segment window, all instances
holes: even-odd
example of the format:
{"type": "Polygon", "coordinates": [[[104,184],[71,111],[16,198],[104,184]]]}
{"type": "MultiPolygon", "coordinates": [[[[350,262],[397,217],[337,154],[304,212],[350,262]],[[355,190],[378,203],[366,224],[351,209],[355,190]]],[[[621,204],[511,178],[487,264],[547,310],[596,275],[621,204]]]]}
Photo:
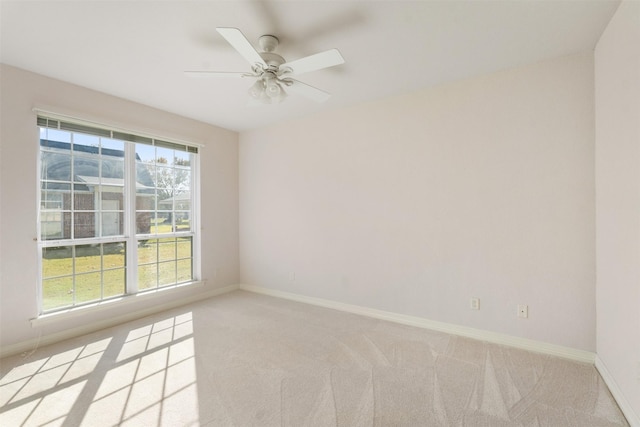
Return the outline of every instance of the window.
{"type": "Polygon", "coordinates": [[[39,240],[41,268],[40,293],[42,314],[126,295],[196,281],[199,273],[195,271],[198,237],[196,221],[197,147],[51,117],[38,116],[40,150],[39,240]]]}

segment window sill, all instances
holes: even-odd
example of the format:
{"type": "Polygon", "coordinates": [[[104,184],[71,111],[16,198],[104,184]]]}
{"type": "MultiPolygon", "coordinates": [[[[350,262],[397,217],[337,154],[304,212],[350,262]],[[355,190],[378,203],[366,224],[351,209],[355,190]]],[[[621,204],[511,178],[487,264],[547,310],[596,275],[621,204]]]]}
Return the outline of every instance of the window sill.
{"type": "Polygon", "coordinates": [[[185,288],[200,287],[204,286],[205,281],[195,281],[148,291],[144,291],[133,295],[127,295],[105,301],[97,302],[96,303],[40,315],[36,318],[30,319],[31,325],[33,328],[81,317],[87,315],[105,311],[133,304],[143,300],[148,301],[164,296],[180,292],[185,288]]]}

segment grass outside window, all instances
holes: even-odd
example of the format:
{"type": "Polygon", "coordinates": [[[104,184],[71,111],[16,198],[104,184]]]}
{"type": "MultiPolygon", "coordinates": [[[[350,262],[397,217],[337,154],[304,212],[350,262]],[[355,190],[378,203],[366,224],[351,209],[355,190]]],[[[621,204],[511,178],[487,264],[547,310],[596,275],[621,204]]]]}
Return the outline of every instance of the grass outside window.
{"type": "Polygon", "coordinates": [[[126,246],[124,242],[89,245],[66,246],[47,248],[43,248],[42,253],[43,295],[43,309],[47,311],[103,299],[125,294],[125,264],[126,246]]]}
{"type": "MultiPolygon", "coordinates": [[[[48,311],[113,297],[124,295],[126,288],[125,260],[126,256],[124,243],[110,243],[108,244],[67,246],[50,248],[44,248],[42,258],[44,310],[48,311]]],[[[138,289],[142,291],[192,280],[192,237],[167,237],[139,242],[138,250],[138,289]]]]}

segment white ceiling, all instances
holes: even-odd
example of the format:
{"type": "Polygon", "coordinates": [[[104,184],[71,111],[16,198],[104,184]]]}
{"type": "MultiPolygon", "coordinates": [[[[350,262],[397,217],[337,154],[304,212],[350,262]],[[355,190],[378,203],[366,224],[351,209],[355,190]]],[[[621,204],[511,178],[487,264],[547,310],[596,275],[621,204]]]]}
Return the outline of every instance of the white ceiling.
{"type": "Polygon", "coordinates": [[[0,5],[1,29],[1,62],[233,130],[242,131],[313,113],[550,58],[592,50],[618,5],[619,0],[397,1],[325,1],[321,0],[253,1],[2,1],[0,5]],[[249,65],[214,29],[221,26],[239,28],[256,47],[260,34],[275,34],[281,42],[276,52],[288,61],[332,48],[338,48],[346,60],[346,64],[300,76],[300,80],[333,94],[327,102],[320,105],[292,93],[283,104],[247,107],[249,82],[245,79],[195,79],[184,76],[183,70],[249,71],[249,65]]]}

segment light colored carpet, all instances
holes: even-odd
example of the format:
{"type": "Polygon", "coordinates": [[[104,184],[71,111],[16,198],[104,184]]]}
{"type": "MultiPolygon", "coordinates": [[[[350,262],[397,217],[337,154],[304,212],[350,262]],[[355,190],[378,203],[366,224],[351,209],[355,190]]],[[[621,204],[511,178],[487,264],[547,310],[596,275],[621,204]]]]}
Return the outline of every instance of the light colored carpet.
{"type": "Polygon", "coordinates": [[[0,426],[112,426],[116,425],[149,426],[559,426],[623,426],[627,424],[604,383],[593,366],[506,347],[245,292],[237,291],[37,350],[27,357],[18,356],[2,359],[0,370],[0,426]]]}

